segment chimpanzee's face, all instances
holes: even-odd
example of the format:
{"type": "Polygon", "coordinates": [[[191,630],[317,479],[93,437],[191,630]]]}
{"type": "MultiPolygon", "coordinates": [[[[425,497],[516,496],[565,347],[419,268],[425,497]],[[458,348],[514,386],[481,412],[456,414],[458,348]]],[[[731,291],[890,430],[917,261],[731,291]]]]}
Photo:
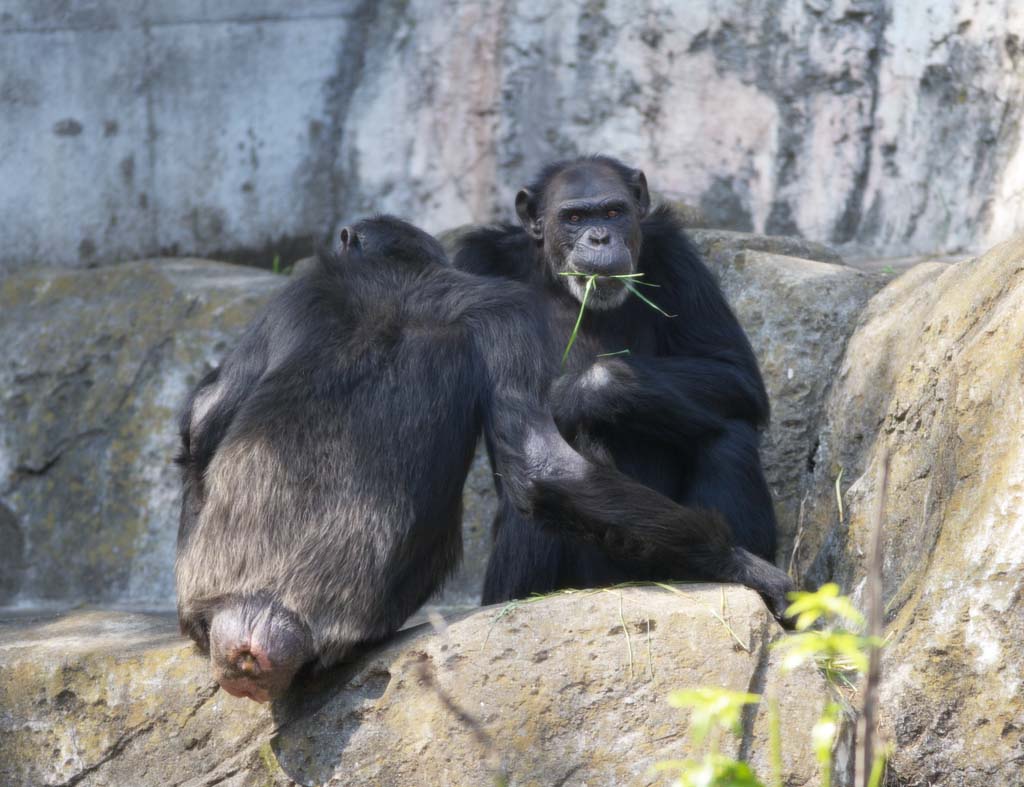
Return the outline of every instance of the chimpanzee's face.
{"type": "MultiPolygon", "coordinates": [[[[623,303],[628,293],[623,280],[612,277],[636,273],[642,238],[640,222],[650,202],[643,173],[637,171],[632,183],[626,183],[618,172],[601,164],[588,162],[561,171],[554,177],[542,196],[539,215],[532,216],[527,203],[524,225],[535,238],[542,241],[545,260],[574,296],[582,302],[589,276],[597,275],[587,300],[588,308],[611,309],[623,303]]],[[[517,197],[518,210],[523,197],[517,197]]]]}

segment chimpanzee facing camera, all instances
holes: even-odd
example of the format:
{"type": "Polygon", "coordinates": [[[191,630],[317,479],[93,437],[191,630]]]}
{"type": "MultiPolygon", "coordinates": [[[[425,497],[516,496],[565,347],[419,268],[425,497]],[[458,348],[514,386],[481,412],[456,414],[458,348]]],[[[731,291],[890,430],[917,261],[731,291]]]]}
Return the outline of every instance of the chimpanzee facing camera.
{"type": "MultiPolygon", "coordinates": [[[[772,501],[760,464],[758,428],[768,420],[768,399],[751,346],[714,279],[668,207],[651,210],[645,174],[609,157],[595,156],[552,164],[515,197],[520,225],[483,229],[464,238],[453,262],[461,270],[523,283],[533,292],[549,331],[563,340],[553,351],[550,404],[562,435],[584,456],[610,466],[679,503],[715,513],[728,523],[741,564],[756,556],[758,579],[738,580],[755,587],[781,580],[767,562],[774,558],[776,525],[772,501]]],[[[591,587],[629,580],[727,579],[721,560],[696,551],[685,562],[666,552],[660,560],[638,562],[618,552],[582,545],[565,534],[542,529],[503,500],[495,521],[495,543],[486,574],[483,602],[490,603],[565,587],[591,587]]],[[[777,617],[785,609],[765,594],[777,617]]]]}

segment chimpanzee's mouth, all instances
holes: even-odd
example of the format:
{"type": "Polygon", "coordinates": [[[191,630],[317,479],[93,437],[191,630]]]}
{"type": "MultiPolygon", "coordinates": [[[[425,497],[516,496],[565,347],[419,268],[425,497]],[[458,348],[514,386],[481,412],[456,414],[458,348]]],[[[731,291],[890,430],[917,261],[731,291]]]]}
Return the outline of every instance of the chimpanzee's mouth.
{"type": "Polygon", "coordinates": [[[571,268],[564,273],[567,286],[574,298],[582,303],[586,300],[587,307],[600,310],[612,309],[620,305],[626,300],[629,291],[627,285],[630,279],[622,276],[608,276],[575,270],[571,268]]]}

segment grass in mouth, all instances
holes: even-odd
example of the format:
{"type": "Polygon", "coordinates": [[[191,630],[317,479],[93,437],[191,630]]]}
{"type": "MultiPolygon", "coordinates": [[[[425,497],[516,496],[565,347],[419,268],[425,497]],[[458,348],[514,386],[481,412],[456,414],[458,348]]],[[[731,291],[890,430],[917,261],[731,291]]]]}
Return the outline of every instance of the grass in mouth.
{"type": "MultiPolygon", "coordinates": [[[[587,279],[577,319],[562,357],[563,367],[570,351],[577,338],[589,296],[598,279],[609,279],[620,280],[629,292],[650,307],[666,317],[673,318],[677,315],[669,314],[646,297],[637,289],[637,285],[652,287],[658,287],[661,285],[639,281],[639,279],[645,275],[641,272],[637,273],[606,276],[569,271],[558,274],[564,276],[570,276],[583,277],[587,279]]],[[[605,356],[629,353],[628,349],[614,353],[606,353],[605,356]]]]}

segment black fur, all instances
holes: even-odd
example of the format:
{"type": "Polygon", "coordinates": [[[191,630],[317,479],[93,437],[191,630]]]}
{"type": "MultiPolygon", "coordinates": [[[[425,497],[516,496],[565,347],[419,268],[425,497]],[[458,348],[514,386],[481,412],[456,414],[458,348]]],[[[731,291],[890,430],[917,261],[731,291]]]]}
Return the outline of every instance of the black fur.
{"type": "MultiPolygon", "coordinates": [[[[487,573],[482,601],[491,603],[558,588],[597,586],[625,580],[716,579],[743,581],[759,589],[779,616],[788,579],[766,561],[774,559],[776,526],[771,498],[760,464],[758,428],[767,423],[769,412],[767,395],[751,346],[718,286],[670,209],[661,206],[646,216],[637,211],[642,240],[636,269],[651,286],[640,291],[673,317],[664,316],[632,296],[615,308],[586,310],[579,335],[563,369],[556,366],[581,306],[555,271],[562,260],[549,261],[548,238],[536,241],[522,228],[509,225],[479,230],[463,239],[453,261],[459,269],[520,282],[528,286],[543,309],[550,333],[561,338],[553,353],[550,406],[563,436],[589,459],[612,467],[681,504],[716,512],[727,521],[746,571],[721,558],[717,531],[704,533],[705,548],[698,548],[701,535],[690,530],[650,545],[646,552],[621,550],[617,545],[580,544],[577,538],[542,530],[502,498],[495,524],[495,543],[487,573]],[[601,359],[598,354],[630,352],[601,359]]],[[[612,159],[596,157],[548,166],[528,189],[538,221],[549,219],[545,196],[555,179],[569,167],[608,167],[620,177],[624,188],[633,188],[639,173],[612,159]]],[[[639,527],[643,515],[624,506],[620,513],[623,520],[639,527]]]]}
{"type": "MultiPolygon", "coordinates": [[[[506,507],[549,527],[566,529],[646,560],[653,550],[678,550],[680,543],[715,552],[716,559],[732,560],[728,529],[719,517],[682,507],[610,469],[587,463],[565,443],[544,403],[554,348],[532,290],[522,285],[477,276],[448,267],[434,240],[411,227],[385,216],[359,224],[343,255],[321,255],[321,266],[291,282],[268,304],[218,370],[204,378],[190,397],[181,425],[184,494],[176,564],[181,628],[212,653],[258,655],[299,667],[299,657],[328,665],[346,656],[357,644],[377,640],[395,631],[445,580],[461,556],[462,489],[479,435],[485,434],[506,507]],[[236,642],[210,642],[212,621],[217,614],[236,642]],[[263,608],[272,619],[260,629],[270,641],[249,642],[263,608]],[[621,527],[630,516],[641,518],[640,526],[621,527]]],[[[249,679],[226,654],[217,674],[225,687],[243,696],[266,697],[290,681],[292,672],[249,679]]]]}

